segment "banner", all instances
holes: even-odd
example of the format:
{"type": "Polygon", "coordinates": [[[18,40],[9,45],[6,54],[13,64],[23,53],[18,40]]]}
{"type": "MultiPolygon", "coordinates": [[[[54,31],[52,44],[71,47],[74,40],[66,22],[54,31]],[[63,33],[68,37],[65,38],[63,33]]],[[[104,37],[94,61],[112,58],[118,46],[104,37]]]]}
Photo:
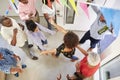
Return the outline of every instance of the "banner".
{"type": "Polygon", "coordinates": [[[80,3],[80,6],[83,10],[89,19],[89,14],[87,4],[83,3],[80,3]]]}
{"type": "Polygon", "coordinates": [[[8,0],[10,4],[16,13],[18,13],[18,9],[17,4],[18,6],[18,0],[8,0]]]}
{"type": "Polygon", "coordinates": [[[70,9],[71,9],[67,3],[67,0],[60,0],[62,4],[69,8],[70,9]]]}
{"type": "Polygon", "coordinates": [[[73,0],[69,0],[69,1],[73,8],[76,13],[78,14],[77,7],[76,9],[75,1],[73,0]]]}

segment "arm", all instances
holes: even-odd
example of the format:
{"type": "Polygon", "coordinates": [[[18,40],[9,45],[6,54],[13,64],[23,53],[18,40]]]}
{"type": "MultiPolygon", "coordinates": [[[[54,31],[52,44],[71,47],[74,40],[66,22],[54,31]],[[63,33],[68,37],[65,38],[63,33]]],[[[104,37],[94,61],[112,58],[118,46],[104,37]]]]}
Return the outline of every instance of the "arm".
{"type": "Polygon", "coordinates": [[[11,45],[15,46],[17,42],[16,35],[17,37],[17,29],[14,29],[13,32],[13,37],[12,38],[11,45]]]}
{"type": "Polygon", "coordinates": [[[54,34],[55,32],[51,30],[50,30],[47,28],[37,23],[36,22],[37,25],[40,29],[41,30],[45,32],[47,32],[51,34],[54,34]]]}
{"type": "Polygon", "coordinates": [[[88,55],[87,51],[86,51],[79,46],[77,46],[77,49],[81,51],[83,55],[87,56],[88,55]]]}
{"type": "Polygon", "coordinates": [[[55,55],[56,51],[56,49],[54,49],[50,50],[42,51],[41,54],[51,54],[55,55]]]}
{"type": "Polygon", "coordinates": [[[57,27],[57,30],[65,34],[68,32],[63,28],[55,23],[53,20],[54,19],[49,19],[49,21],[56,29],[57,27]]]}

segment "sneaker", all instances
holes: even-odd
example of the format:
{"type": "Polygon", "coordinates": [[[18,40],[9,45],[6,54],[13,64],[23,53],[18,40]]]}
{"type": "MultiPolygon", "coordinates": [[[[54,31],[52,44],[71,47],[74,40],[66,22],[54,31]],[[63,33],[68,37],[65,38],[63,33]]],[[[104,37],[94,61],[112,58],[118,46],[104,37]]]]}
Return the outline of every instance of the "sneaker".
{"type": "Polygon", "coordinates": [[[22,64],[22,69],[25,69],[27,66],[28,65],[22,64]]]}
{"type": "Polygon", "coordinates": [[[38,57],[34,56],[33,57],[32,59],[34,60],[38,60],[38,57]]]}
{"type": "Polygon", "coordinates": [[[19,73],[17,72],[18,73],[14,74],[14,76],[19,77],[19,73]]]}

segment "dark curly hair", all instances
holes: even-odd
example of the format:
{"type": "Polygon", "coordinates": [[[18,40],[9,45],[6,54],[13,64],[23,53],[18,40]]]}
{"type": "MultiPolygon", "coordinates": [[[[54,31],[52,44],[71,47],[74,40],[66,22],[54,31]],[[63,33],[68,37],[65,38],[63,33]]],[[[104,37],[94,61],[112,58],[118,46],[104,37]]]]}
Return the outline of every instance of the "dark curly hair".
{"type": "Polygon", "coordinates": [[[70,31],[66,33],[64,37],[64,43],[66,47],[71,49],[72,48],[76,47],[77,46],[79,42],[79,38],[74,32],[70,31]]]}
{"type": "Polygon", "coordinates": [[[27,29],[33,32],[34,32],[37,26],[33,20],[26,20],[25,23],[27,27],[27,29]]]}
{"type": "MultiPolygon", "coordinates": [[[[47,5],[48,4],[48,0],[42,0],[42,2],[46,4],[47,5]],[[45,1],[46,2],[44,2],[44,1],[45,1]]],[[[54,0],[50,0],[50,2],[54,2],[54,0]]]]}

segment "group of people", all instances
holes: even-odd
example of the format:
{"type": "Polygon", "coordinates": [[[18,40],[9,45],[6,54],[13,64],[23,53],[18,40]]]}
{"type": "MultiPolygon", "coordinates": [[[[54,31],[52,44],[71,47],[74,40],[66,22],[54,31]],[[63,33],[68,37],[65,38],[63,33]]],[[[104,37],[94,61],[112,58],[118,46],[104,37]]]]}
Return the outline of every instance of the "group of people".
{"type": "MultiPolygon", "coordinates": [[[[19,0],[18,9],[20,18],[24,23],[25,21],[25,25],[21,24],[22,23],[17,23],[15,19],[5,16],[1,16],[0,21],[1,25],[2,23],[1,30],[1,34],[5,41],[6,40],[7,41],[9,45],[16,46],[22,49],[23,49],[26,44],[28,46],[28,50],[33,60],[37,60],[38,58],[36,55],[36,54],[33,49],[33,47],[35,47],[39,50],[41,54],[50,54],[54,56],[55,57],[59,57],[59,56],[61,53],[66,57],[68,58],[73,62],[80,59],[78,57],[74,56],[76,48],[85,56],[81,61],[77,62],[75,66],[76,68],[76,70],[73,76],[71,76],[67,75],[67,79],[70,80],[82,80],[93,75],[98,69],[100,66],[100,57],[98,53],[93,52],[93,50],[98,42],[103,38],[104,38],[106,31],[108,30],[113,33],[113,28],[109,29],[103,31],[103,30],[106,26],[106,22],[103,15],[102,14],[98,8],[94,6],[91,6],[96,13],[97,15],[97,17],[93,24],[91,26],[90,30],[86,32],[82,39],[80,41],[78,35],[71,31],[67,31],[62,27],[55,23],[55,9],[52,3],[54,2],[54,0],[50,0],[51,4],[47,1],[49,0],[42,0],[43,4],[42,9],[42,13],[43,13],[48,25],[48,28],[46,28],[40,24],[39,14],[35,7],[35,4],[36,0],[19,0]],[[52,35],[56,33],[54,32],[56,31],[52,30],[52,26],[56,28],[57,30],[62,32],[63,33],[64,33],[63,43],[61,43],[61,45],[55,49],[49,50],[45,50],[47,49],[43,46],[46,45],[48,43],[47,38],[42,31],[44,31],[49,33],[52,35]],[[90,48],[86,51],[79,46],[89,39],[90,41],[90,48]],[[102,33],[101,31],[102,29],[102,33]]],[[[10,74],[11,73],[16,75],[14,76],[18,76],[20,71],[21,72],[22,72],[22,68],[26,68],[28,66],[24,65],[18,66],[17,63],[19,63],[20,57],[14,54],[13,53],[12,51],[4,48],[0,48],[0,70],[6,73],[10,74]]],[[[60,78],[62,77],[57,77],[58,80],[62,79],[60,78]]],[[[92,2],[92,0],[89,0],[89,2],[92,2]]]]}

